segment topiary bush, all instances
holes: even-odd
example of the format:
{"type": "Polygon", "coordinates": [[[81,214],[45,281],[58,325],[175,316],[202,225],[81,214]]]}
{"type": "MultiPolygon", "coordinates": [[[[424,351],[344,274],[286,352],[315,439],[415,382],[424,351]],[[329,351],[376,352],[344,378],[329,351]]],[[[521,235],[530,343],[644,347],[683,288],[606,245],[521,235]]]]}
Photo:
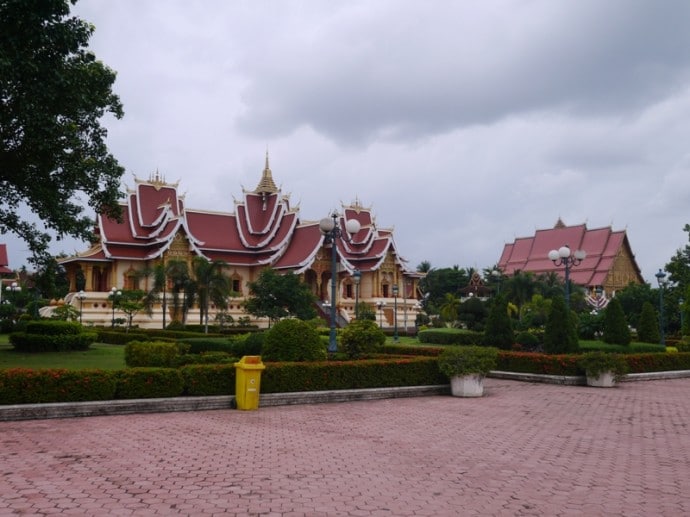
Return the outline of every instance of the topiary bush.
{"type": "Polygon", "coordinates": [[[352,322],[340,332],[340,345],[343,352],[350,358],[358,358],[365,354],[375,353],[381,350],[386,340],[386,336],[374,321],[368,320],[357,320],[352,322]]]}
{"type": "Polygon", "coordinates": [[[432,329],[420,330],[418,334],[418,338],[421,343],[444,345],[481,345],[483,342],[483,333],[461,329],[443,328],[434,328],[432,329]]]}
{"type": "Polygon", "coordinates": [[[272,328],[266,331],[262,351],[262,358],[267,361],[315,361],[327,359],[327,350],[316,329],[302,320],[294,319],[284,319],[275,324],[272,328]]]}
{"type": "Polygon", "coordinates": [[[544,334],[544,351],[548,354],[560,354],[577,353],[579,350],[579,346],[576,329],[571,314],[567,308],[562,297],[557,296],[552,299],[551,309],[547,321],[544,334]]]}
{"type": "Polygon", "coordinates": [[[620,301],[615,297],[610,300],[604,311],[603,336],[603,342],[611,344],[617,344],[626,346],[630,344],[631,340],[630,332],[620,301]]]}
{"type": "Polygon", "coordinates": [[[128,367],[173,367],[177,366],[180,356],[187,351],[189,345],[169,342],[155,341],[133,341],[125,344],[125,362],[128,367]]]}
{"type": "Polygon", "coordinates": [[[638,341],[645,343],[660,343],[660,338],[659,323],[656,311],[653,305],[647,300],[643,305],[638,323],[637,330],[638,341]]]}
{"type": "Polygon", "coordinates": [[[12,333],[8,338],[16,351],[28,353],[55,352],[78,350],[87,350],[97,338],[97,333],[84,331],[80,323],[55,320],[26,321],[25,331],[12,333]]]}
{"type": "Polygon", "coordinates": [[[515,342],[515,338],[510,317],[508,313],[508,301],[504,298],[499,298],[492,306],[486,321],[483,342],[485,346],[490,346],[505,350],[510,350],[513,346],[515,342]]]}

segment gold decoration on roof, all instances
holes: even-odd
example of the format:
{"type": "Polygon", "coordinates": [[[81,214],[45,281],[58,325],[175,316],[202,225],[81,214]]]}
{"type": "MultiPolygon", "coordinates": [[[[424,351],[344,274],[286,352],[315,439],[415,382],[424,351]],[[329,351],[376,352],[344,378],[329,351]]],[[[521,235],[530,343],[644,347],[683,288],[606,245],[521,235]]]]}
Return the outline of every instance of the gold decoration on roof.
{"type": "Polygon", "coordinates": [[[259,193],[275,193],[279,191],[272,177],[272,173],[269,164],[269,158],[268,151],[266,151],[266,155],[265,168],[263,171],[261,179],[254,192],[258,194],[259,193]]]}

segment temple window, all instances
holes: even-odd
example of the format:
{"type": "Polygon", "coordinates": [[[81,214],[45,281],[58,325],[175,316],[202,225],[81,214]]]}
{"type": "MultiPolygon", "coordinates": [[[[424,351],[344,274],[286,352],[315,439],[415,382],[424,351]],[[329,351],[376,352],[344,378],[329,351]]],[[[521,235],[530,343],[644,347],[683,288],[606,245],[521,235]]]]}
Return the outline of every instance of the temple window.
{"type": "Polygon", "coordinates": [[[126,274],[125,272],[124,285],[125,289],[130,290],[139,290],[139,277],[136,271],[131,268],[126,274]]]}
{"type": "Polygon", "coordinates": [[[387,298],[389,297],[389,285],[387,284],[383,284],[382,287],[382,297],[387,298]]]}
{"type": "Polygon", "coordinates": [[[345,286],[346,294],[345,292],[345,297],[348,298],[352,298],[354,297],[353,292],[353,284],[351,283],[347,283],[345,286]]]}
{"type": "Polygon", "coordinates": [[[239,294],[242,294],[241,278],[232,278],[232,291],[239,294]]]}

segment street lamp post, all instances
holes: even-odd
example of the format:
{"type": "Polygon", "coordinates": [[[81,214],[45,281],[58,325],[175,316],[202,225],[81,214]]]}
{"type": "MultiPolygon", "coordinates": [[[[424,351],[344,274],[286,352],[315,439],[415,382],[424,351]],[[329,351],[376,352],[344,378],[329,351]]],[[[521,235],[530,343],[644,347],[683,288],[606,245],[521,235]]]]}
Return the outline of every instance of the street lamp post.
{"type": "Polygon", "coordinates": [[[353,274],[355,286],[355,319],[359,319],[359,290],[361,279],[361,272],[359,269],[355,269],[353,274]]]}
{"type": "Polygon", "coordinates": [[[680,333],[682,337],[683,334],[684,324],[684,298],[680,297],[679,300],[680,323],[680,327],[681,331],[680,333]]]}
{"type": "Polygon", "coordinates": [[[379,311],[380,327],[381,328],[383,328],[383,307],[385,307],[385,302],[381,301],[380,301],[376,304],[379,311]]]}
{"type": "Polygon", "coordinates": [[[356,234],[360,229],[360,224],[357,220],[353,219],[346,221],[343,228],[340,226],[343,224],[338,222],[338,214],[334,211],[331,216],[321,219],[319,226],[321,231],[325,237],[325,244],[331,244],[331,290],[330,327],[328,352],[333,353],[337,352],[336,329],[336,287],[337,265],[337,251],[336,238],[349,239],[348,235],[356,234]]]}
{"type": "Polygon", "coordinates": [[[394,296],[394,341],[396,344],[399,340],[398,334],[397,319],[397,298],[399,290],[398,285],[394,284],[392,287],[392,292],[394,296]]]}
{"type": "Polygon", "coordinates": [[[660,345],[665,346],[664,319],[663,289],[664,291],[666,273],[665,273],[661,269],[654,275],[657,279],[659,287],[659,316],[660,338],[660,345]]]}
{"type": "MultiPolygon", "coordinates": [[[[83,306],[83,302],[85,298],[86,300],[86,293],[82,290],[80,290],[77,295],[78,300],[79,298],[80,304],[79,320],[80,324],[82,324],[83,306]]],[[[113,318],[114,320],[114,315],[113,318]]]]}
{"type": "Polygon", "coordinates": [[[586,252],[583,250],[577,250],[571,255],[571,251],[568,245],[565,245],[557,250],[554,249],[548,252],[548,258],[558,267],[563,266],[565,269],[565,297],[566,307],[570,309],[570,271],[572,267],[580,265],[582,261],[586,258],[586,252]]]}
{"type": "Polygon", "coordinates": [[[494,269],[491,273],[491,275],[496,283],[496,296],[500,295],[500,289],[502,277],[502,274],[500,270],[496,269],[494,269]]]}
{"type": "Polygon", "coordinates": [[[123,293],[116,288],[117,287],[112,287],[110,293],[109,298],[111,298],[112,302],[112,311],[111,328],[114,328],[115,322],[115,309],[117,300],[122,294],[123,293]]]}

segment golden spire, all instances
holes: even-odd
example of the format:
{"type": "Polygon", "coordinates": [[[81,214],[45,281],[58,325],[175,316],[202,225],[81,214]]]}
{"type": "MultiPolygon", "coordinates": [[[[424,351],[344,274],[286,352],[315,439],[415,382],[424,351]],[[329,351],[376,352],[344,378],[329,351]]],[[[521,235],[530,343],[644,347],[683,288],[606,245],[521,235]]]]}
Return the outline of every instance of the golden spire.
{"type": "Polygon", "coordinates": [[[265,168],[263,171],[261,179],[255,190],[255,193],[275,193],[279,191],[273,180],[271,170],[269,166],[269,156],[268,151],[266,151],[265,168]]]}

